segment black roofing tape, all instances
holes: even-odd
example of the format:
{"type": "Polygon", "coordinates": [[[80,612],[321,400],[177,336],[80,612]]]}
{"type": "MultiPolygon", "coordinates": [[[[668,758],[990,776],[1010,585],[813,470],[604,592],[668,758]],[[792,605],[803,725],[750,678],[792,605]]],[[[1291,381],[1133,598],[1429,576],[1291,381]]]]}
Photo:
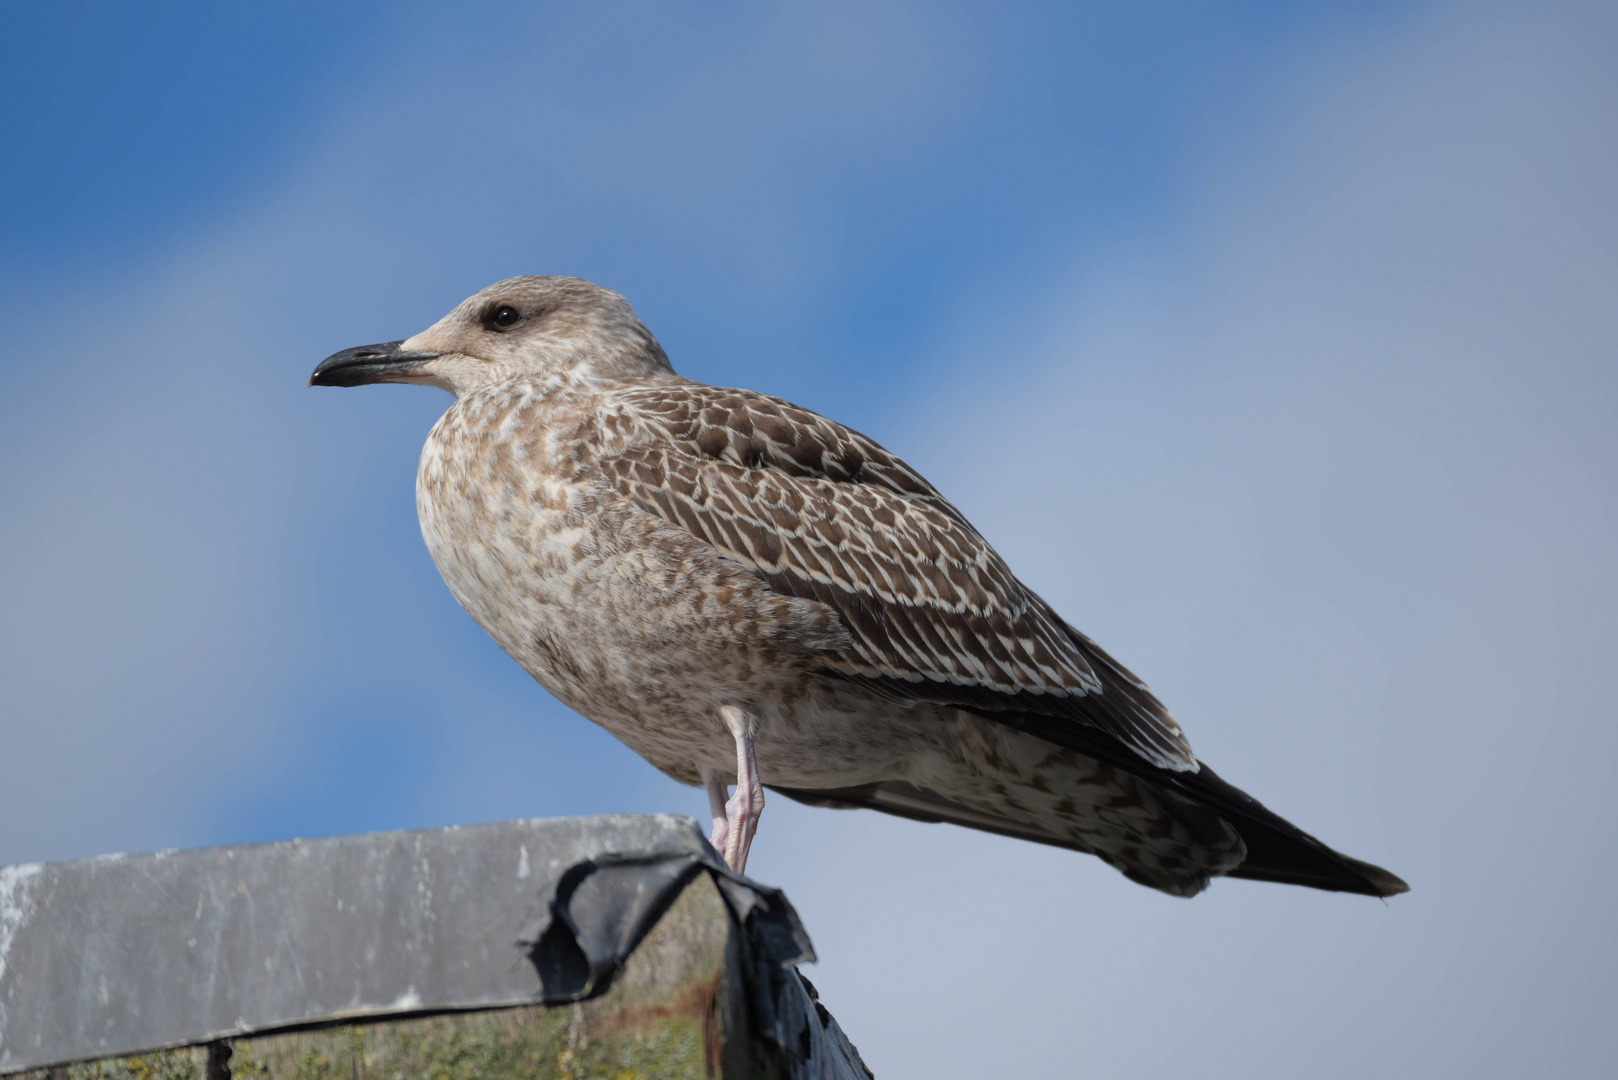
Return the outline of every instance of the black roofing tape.
{"type": "MultiPolygon", "coordinates": [[[[752,1029],[777,1048],[758,1074],[843,1080],[864,1080],[872,1075],[795,966],[814,959],[813,949],[796,913],[782,892],[733,873],[712,851],[669,850],[605,854],[573,864],[558,879],[541,916],[528,926],[519,939],[539,975],[547,1005],[587,1000],[607,991],[636,947],[691,882],[705,873],[713,879],[741,933],[738,938],[743,991],[752,1029]]],[[[760,1047],[745,1051],[754,1062],[760,1047]]],[[[757,1065],[741,1070],[752,1075],[757,1065]]]]}
{"type": "Polygon", "coordinates": [[[705,873],[712,877],[757,960],[779,972],[816,958],[806,932],[783,892],[735,874],[713,854],[671,849],[643,852],[603,854],[577,863],[561,875],[542,915],[519,936],[540,977],[547,1005],[586,1000],[606,992],[635,948],[695,877],[705,873]]]}

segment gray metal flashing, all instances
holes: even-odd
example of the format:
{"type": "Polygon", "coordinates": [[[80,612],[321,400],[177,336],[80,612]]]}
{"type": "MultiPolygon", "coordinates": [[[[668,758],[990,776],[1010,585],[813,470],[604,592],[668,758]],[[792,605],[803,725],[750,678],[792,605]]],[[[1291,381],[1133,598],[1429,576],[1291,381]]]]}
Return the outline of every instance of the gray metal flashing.
{"type": "Polygon", "coordinates": [[[783,895],[728,872],[694,822],[682,817],[613,815],[593,818],[537,820],[90,859],[0,868],[0,1074],[206,1042],[270,1030],[415,1014],[576,1000],[602,993],[645,933],[696,875],[712,876],[742,934],[748,994],[762,1033],[802,1060],[803,1075],[843,1075],[820,1068],[829,1051],[847,1043],[792,967],[813,957],[807,938],[783,895]]]}

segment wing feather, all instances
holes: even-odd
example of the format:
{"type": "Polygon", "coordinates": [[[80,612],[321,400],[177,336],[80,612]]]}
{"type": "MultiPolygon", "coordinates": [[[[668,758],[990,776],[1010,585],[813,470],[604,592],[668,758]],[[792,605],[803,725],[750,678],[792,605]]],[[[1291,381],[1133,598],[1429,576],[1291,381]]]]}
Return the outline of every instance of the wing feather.
{"type": "Polygon", "coordinates": [[[776,592],[821,602],[839,611],[852,636],[851,647],[823,656],[825,669],[902,699],[951,703],[990,715],[1032,712],[1102,728],[1153,764],[1176,771],[1198,768],[1179,726],[1137,678],[1070,626],[1019,581],[983,537],[919,474],[871,440],[824,418],[765,395],[680,383],[626,390],[617,395],[635,429],[619,452],[602,459],[607,482],[642,509],[687,531],[758,573],[776,592]]]}

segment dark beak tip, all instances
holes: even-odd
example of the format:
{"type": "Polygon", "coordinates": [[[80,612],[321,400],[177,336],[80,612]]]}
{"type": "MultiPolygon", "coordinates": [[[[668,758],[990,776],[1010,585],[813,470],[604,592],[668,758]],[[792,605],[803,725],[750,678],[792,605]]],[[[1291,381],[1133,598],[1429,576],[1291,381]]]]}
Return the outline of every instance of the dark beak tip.
{"type": "Polygon", "coordinates": [[[437,357],[440,353],[404,352],[399,349],[401,342],[397,341],[342,350],[328,357],[315,367],[307,385],[349,387],[378,382],[406,381],[422,376],[421,365],[437,357]]]}

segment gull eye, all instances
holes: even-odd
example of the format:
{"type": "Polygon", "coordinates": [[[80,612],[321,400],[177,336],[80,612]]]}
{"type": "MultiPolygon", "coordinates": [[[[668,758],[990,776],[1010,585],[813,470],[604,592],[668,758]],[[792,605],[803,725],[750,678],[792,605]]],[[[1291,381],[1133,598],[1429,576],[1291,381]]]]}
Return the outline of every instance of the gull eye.
{"type": "Polygon", "coordinates": [[[508,329],[521,320],[521,314],[517,309],[509,305],[501,305],[493,311],[490,317],[490,324],[499,329],[508,329]]]}

